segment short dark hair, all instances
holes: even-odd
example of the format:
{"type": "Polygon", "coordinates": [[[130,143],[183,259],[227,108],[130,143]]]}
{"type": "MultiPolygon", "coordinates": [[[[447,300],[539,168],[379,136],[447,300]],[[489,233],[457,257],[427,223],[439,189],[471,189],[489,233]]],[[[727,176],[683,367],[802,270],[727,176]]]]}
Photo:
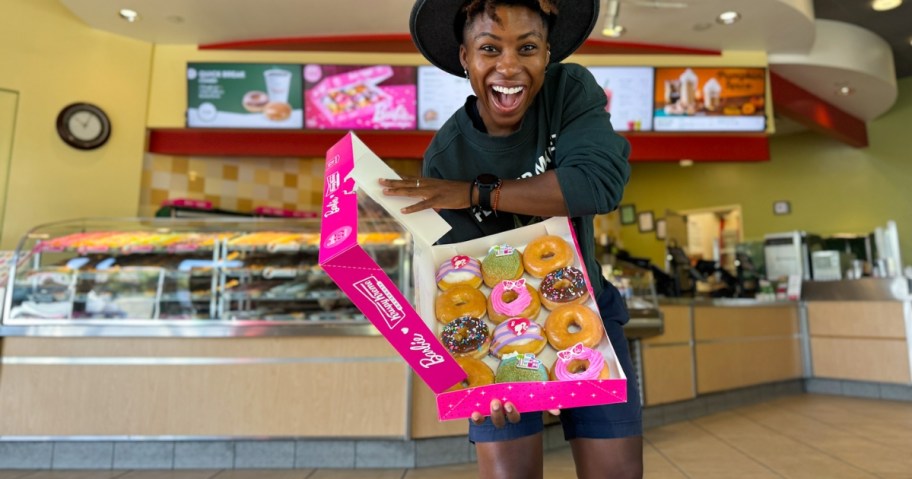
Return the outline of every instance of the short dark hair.
{"type": "Polygon", "coordinates": [[[522,6],[539,13],[549,33],[559,13],[554,1],[550,0],[467,0],[459,12],[454,22],[454,32],[459,43],[462,44],[464,40],[464,28],[478,16],[484,14],[497,22],[501,22],[496,12],[497,6],[522,6]]]}

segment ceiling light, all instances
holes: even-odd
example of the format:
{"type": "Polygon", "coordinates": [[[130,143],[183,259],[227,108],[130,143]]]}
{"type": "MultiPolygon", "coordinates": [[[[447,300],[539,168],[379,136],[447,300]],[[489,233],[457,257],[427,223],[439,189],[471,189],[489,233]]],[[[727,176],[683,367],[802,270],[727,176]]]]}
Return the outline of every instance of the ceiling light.
{"type": "Polygon", "coordinates": [[[884,11],[891,10],[898,7],[902,4],[902,0],[873,0],[871,3],[871,7],[876,11],[884,11]]]}
{"type": "Polygon", "coordinates": [[[733,24],[740,20],[741,16],[739,12],[733,11],[722,12],[718,17],[716,21],[722,24],[729,25],[733,24]]]}
{"type": "Polygon", "coordinates": [[[621,36],[626,32],[626,28],[619,25],[613,26],[606,26],[602,31],[602,35],[608,37],[617,38],[621,36]]]}
{"type": "Polygon", "coordinates": [[[847,85],[843,85],[837,90],[837,94],[838,94],[842,96],[849,96],[853,94],[855,90],[851,87],[847,85]]]}
{"type": "Polygon", "coordinates": [[[689,167],[693,166],[694,162],[693,160],[689,159],[683,159],[679,161],[679,165],[682,167],[689,167]]]}
{"type": "Polygon", "coordinates": [[[129,9],[121,9],[119,12],[119,16],[126,21],[132,23],[139,19],[139,14],[135,10],[129,9]]]}

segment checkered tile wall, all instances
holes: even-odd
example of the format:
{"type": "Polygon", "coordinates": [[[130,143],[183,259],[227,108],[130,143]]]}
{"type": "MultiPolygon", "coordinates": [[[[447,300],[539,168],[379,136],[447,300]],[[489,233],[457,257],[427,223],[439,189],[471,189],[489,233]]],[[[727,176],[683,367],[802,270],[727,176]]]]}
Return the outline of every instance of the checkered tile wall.
{"type": "MultiPolygon", "coordinates": [[[[292,210],[319,211],[322,205],[324,158],[254,158],[186,157],[147,154],[144,160],[139,211],[139,216],[152,216],[165,200],[181,198],[210,201],[217,208],[250,213],[255,207],[264,206],[292,210]]],[[[420,175],[421,162],[414,160],[387,160],[388,165],[401,175],[420,175]]]]}

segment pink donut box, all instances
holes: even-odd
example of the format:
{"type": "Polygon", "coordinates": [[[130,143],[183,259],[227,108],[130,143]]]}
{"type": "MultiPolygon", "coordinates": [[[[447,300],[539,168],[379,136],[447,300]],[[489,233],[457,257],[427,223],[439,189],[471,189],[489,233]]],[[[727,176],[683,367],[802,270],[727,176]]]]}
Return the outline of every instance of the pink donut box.
{"type": "MultiPolygon", "coordinates": [[[[626,378],[606,335],[594,349],[602,353],[611,372],[611,379],[597,380],[500,383],[448,392],[450,387],[462,381],[467,376],[438,340],[434,304],[438,289],[420,286],[436,284],[436,269],[442,263],[459,254],[482,259],[492,245],[508,244],[522,251],[529,240],[548,234],[560,236],[574,247],[575,267],[586,270],[579,258],[579,249],[568,217],[556,217],[533,225],[462,243],[438,246],[432,244],[451,228],[436,212],[426,211],[404,216],[399,210],[414,201],[408,198],[384,196],[377,178],[396,178],[400,177],[366,147],[354,133],[349,133],[327,151],[319,264],[436,395],[439,420],[467,419],[475,411],[486,412],[493,398],[514,402],[519,412],[528,412],[627,402],[626,378]],[[411,233],[414,241],[413,269],[415,289],[414,307],[357,242],[358,214],[356,190],[372,198],[411,233]]],[[[556,360],[556,352],[548,346],[538,357],[550,368],[556,360]]],[[[587,280],[590,295],[585,305],[598,312],[587,280]]],[[[497,358],[488,357],[483,360],[496,371],[497,358]]],[[[543,308],[536,322],[542,325],[549,311],[543,308]]],[[[525,278],[537,288],[540,281],[526,274],[525,278]]],[[[482,290],[487,296],[491,290],[483,285],[482,290]]]]}

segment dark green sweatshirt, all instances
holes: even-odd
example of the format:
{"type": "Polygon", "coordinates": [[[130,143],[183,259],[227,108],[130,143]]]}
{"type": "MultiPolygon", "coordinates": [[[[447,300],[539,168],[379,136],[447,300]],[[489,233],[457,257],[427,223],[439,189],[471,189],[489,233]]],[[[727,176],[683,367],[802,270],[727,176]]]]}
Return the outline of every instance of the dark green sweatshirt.
{"type": "MultiPolygon", "coordinates": [[[[527,178],[555,169],[596,296],[606,284],[595,256],[593,215],[607,213],[618,207],[629,173],[629,143],[613,131],[606,108],[606,96],[588,70],[576,64],[552,64],[547,70],[543,86],[527,112],[519,130],[506,137],[493,137],[475,128],[465,106],[457,111],[436,134],[425,154],[423,176],[471,182],[481,173],[490,173],[505,179],[527,178]]],[[[530,224],[538,219],[503,212],[474,214],[469,210],[444,210],[439,212],[453,228],[438,243],[445,244],[465,241],[530,224]]]]}

